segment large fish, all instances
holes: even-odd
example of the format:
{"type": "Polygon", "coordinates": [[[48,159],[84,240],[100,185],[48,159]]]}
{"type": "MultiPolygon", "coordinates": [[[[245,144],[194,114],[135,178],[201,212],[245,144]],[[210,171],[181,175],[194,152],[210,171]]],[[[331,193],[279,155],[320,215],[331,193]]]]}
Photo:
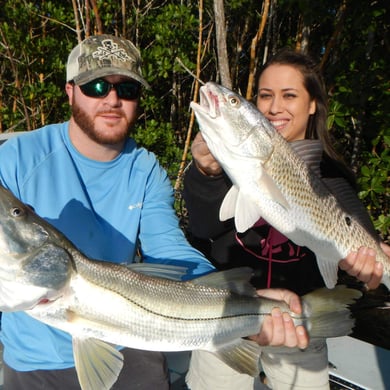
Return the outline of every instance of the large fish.
{"type": "MultiPolygon", "coordinates": [[[[288,312],[286,305],[280,302],[259,298],[248,281],[252,275],[250,270],[245,268],[213,273],[187,282],[173,280],[180,271],[159,265],[139,264],[131,268],[112,263],[88,259],[74,247],[69,240],[0,185],[0,311],[12,311],[25,309],[27,314],[43,322],[72,334],[76,370],[83,390],[109,389],[116,380],[123,364],[121,353],[112,344],[147,350],[166,351],[177,351],[201,349],[211,351],[236,370],[255,376],[259,371],[258,362],[261,349],[257,344],[241,337],[258,333],[264,317],[275,305],[288,312]],[[163,278],[155,275],[165,272],[171,278],[163,278]],[[18,292],[22,286],[25,299],[18,292]]],[[[309,330],[311,337],[335,337],[349,334],[355,322],[350,317],[348,305],[361,295],[359,291],[342,287],[337,290],[318,290],[302,298],[304,310],[302,316],[292,315],[296,324],[303,324],[309,330]]]]}
{"type": "Polygon", "coordinates": [[[376,249],[377,260],[384,264],[384,273],[383,282],[390,289],[390,261],[379,245],[379,239],[368,232],[359,220],[344,210],[329,189],[298,155],[291,146],[275,129],[254,105],[229,89],[209,81],[200,90],[200,103],[191,102],[191,107],[194,111],[202,134],[211,152],[221,165],[233,184],[222,203],[220,211],[220,219],[224,220],[234,217],[237,230],[242,232],[253,226],[261,217],[298,245],[307,247],[315,253],[319,268],[327,287],[333,288],[337,281],[338,262],[352,251],[357,251],[362,245],[376,249]]]}

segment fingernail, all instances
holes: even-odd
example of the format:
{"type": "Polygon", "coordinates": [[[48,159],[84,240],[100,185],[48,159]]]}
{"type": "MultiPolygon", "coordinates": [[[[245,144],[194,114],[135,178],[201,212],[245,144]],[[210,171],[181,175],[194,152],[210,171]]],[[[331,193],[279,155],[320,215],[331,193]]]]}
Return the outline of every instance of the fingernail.
{"type": "Polygon", "coordinates": [[[283,313],[283,318],[284,322],[290,322],[291,320],[291,318],[289,314],[287,313],[283,313]]]}
{"type": "Polygon", "coordinates": [[[370,256],[375,257],[376,255],[376,251],[374,249],[368,248],[367,251],[367,255],[370,256]]]}
{"type": "Polygon", "coordinates": [[[272,311],[272,315],[276,317],[280,317],[282,314],[280,309],[278,308],[274,308],[272,311]]]}

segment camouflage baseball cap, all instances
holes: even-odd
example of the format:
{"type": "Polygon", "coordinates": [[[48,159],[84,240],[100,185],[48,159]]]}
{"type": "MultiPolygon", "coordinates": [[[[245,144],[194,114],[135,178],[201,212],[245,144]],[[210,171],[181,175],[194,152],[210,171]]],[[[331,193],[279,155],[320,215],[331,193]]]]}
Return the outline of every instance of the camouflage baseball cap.
{"type": "Polygon", "coordinates": [[[76,46],[71,52],[68,58],[67,67],[67,82],[72,81],[79,86],[95,79],[111,75],[120,75],[129,77],[143,84],[147,88],[151,88],[146,80],[142,77],[141,68],[141,58],[138,49],[128,40],[110,35],[96,35],[86,39],[76,46]]]}

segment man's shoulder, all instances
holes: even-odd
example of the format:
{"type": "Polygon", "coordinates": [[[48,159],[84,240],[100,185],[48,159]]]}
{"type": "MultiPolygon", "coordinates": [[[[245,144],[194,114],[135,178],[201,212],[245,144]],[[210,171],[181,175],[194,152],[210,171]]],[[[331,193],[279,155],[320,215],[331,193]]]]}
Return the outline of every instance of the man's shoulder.
{"type": "Polygon", "coordinates": [[[128,158],[134,161],[135,166],[138,169],[143,171],[152,169],[155,166],[160,166],[158,159],[154,153],[146,149],[145,147],[137,145],[136,141],[134,139],[130,138],[127,143],[125,149],[125,155],[128,155],[128,158]]]}
{"type": "Polygon", "coordinates": [[[47,125],[38,129],[30,131],[24,131],[19,134],[17,132],[10,136],[7,141],[4,145],[5,147],[23,149],[31,149],[38,150],[45,146],[52,146],[57,143],[62,141],[62,131],[67,125],[67,123],[60,123],[54,124],[47,125]]]}
{"type": "Polygon", "coordinates": [[[61,151],[64,144],[62,140],[61,129],[66,124],[55,124],[46,126],[36,130],[25,132],[19,135],[14,136],[5,142],[0,148],[0,162],[7,161],[7,164],[2,164],[0,171],[4,182],[11,182],[16,176],[21,183],[39,166],[42,167],[43,165],[50,166],[53,158],[52,157],[58,155],[57,151],[61,151]]]}

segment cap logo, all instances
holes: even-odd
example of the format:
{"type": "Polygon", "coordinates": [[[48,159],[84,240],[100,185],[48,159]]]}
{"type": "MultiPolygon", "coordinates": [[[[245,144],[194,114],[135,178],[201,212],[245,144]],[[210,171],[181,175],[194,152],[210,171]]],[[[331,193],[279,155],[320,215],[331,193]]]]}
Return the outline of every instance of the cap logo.
{"type": "Polygon", "coordinates": [[[96,51],[92,53],[93,58],[97,58],[98,60],[111,59],[117,58],[119,60],[125,62],[131,59],[128,54],[127,54],[125,49],[121,48],[118,48],[118,44],[113,42],[113,40],[109,39],[107,39],[102,41],[102,46],[99,46],[96,51]]]}

